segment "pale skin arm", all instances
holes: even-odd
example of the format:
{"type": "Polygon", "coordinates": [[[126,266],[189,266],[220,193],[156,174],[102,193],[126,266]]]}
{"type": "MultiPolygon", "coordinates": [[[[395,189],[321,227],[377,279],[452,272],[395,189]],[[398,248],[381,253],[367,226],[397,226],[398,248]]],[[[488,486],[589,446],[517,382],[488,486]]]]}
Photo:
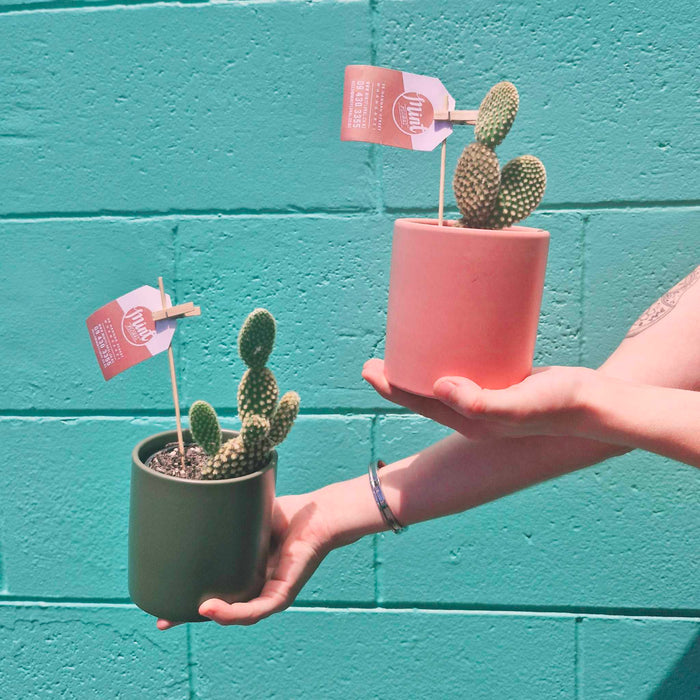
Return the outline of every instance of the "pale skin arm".
{"type": "MultiPolygon", "coordinates": [[[[542,381],[534,388],[535,410],[517,414],[514,434],[511,418],[488,419],[482,410],[477,419],[455,399],[425,399],[398,390],[386,381],[381,360],[371,360],[364,366],[363,377],[384,397],[454,429],[457,433],[414,455],[387,466],[381,472],[382,490],[400,522],[410,524],[462,511],[535,484],[627,452],[635,445],[681,459],[693,455],[696,443],[678,437],[687,434],[673,415],[680,408],[688,413],[688,425],[694,405],[677,403],[677,394],[683,394],[682,401],[695,401],[700,384],[700,284],[693,284],[700,274],[680,294],[671,299],[671,312],[664,308],[641,319],[641,331],[625,339],[598,371],[575,368],[553,368],[548,371],[592,373],[600,380],[599,389],[572,401],[569,385],[579,386],[580,375],[573,381],[542,381]],[[581,436],[560,435],[572,418],[580,422],[581,436]],[[605,415],[606,391],[616,395],[615,417],[605,415]],[[648,406],[660,400],[665,401],[661,423],[648,406]],[[590,407],[582,415],[594,418],[595,430],[581,416],[581,405],[590,407]],[[647,431],[639,427],[651,418],[657,428],[647,431]],[[686,391],[666,392],[654,386],[686,391]],[[527,431],[556,433],[531,435],[527,431]],[[618,392],[618,384],[624,384],[625,392],[618,392]]],[[[307,494],[278,498],[275,505],[273,549],[268,568],[268,581],[259,597],[249,602],[228,604],[217,599],[204,602],[199,613],[223,625],[250,625],[289,606],[328,552],[368,534],[387,530],[369,489],[366,474],[307,494]]],[[[173,623],[159,619],[158,628],[167,630],[173,623]]],[[[482,391],[469,381],[467,391],[482,391]]]]}

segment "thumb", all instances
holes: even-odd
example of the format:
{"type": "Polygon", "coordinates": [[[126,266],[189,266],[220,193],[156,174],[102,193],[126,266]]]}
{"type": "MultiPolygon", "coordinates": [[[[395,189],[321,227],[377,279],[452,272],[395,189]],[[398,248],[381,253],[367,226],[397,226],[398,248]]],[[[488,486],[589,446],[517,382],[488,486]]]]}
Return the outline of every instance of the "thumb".
{"type": "Polygon", "coordinates": [[[511,390],[489,390],[483,389],[473,381],[462,377],[443,377],[436,382],[433,389],[436,397],[456,411],[469,418],[509,418],[517,408],[517,402],[511,390]]]}

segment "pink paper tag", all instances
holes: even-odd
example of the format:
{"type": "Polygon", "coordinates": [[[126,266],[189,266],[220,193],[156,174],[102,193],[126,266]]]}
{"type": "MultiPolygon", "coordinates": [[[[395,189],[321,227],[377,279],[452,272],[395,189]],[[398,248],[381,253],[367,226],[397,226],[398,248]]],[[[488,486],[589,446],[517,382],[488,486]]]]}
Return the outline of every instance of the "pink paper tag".
{"type": "Polygon", "coordinates": [[[448,97],[448,109],[454,109],[455,103],[439,79],[374,66],[360,65],[348,65],[345,71],[343,118],[341,130],[341,140],[370,142],[414,150],[431,151],[452,133],[452,125],[446,121],[434,122],[434,112],[445,111],[444,99],[448,97]]]}
{"type": "MultiPolygon", "coordinates": [[[[143,286],[110,302],[93,313],[87,320],[87,325],[93,347],[105,380],[109,380],[117,374],[167,349],[173,337],[176,324],[176,320],[153,321],[152,311],[163,309],[159,290],[149,286],[143,286]]],[[[166,302],[170,305],[170,297],[166,293],[166,302]]]]}

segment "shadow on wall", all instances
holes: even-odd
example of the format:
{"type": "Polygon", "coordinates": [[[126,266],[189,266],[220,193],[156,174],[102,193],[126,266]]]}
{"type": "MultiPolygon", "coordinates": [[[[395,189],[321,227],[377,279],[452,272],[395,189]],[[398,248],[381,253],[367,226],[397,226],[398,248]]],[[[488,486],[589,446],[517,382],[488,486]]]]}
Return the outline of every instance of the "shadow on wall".
{"type": "Polygon", "coordinates": [[[700,633],[698,633],[661,684],[650,695],[648,700],[678,700],[682,698],[687,700],[700,699],[700,633]]]}

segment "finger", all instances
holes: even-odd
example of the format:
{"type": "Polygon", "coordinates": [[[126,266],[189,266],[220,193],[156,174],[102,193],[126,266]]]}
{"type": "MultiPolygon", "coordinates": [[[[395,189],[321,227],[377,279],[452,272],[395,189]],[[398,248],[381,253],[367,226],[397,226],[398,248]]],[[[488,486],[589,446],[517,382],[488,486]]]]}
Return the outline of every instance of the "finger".
{"type": "Polygon", "coordinates": [[[517,386],[499,390],[482,389],[479,385],[464,377],[446,377],[438,380],[434,386],[434,393],[438,399],[471,420],[481,419],[514,420],[524,406],[517,386]]]}
{"type": "Polygon", "coordinates": [[[284,591],[280,585],[281,582],[270,580],[266,584],[260,596],[248,602],[242,602],[229,604],[224,601],[216,599],[205,601],[200,608],[199,613],[209,618],[221,625],[251,625],[275,613],[283,610],[291,604],[291,600],[288,602],[284,591]]]}
{"type": "Polygon", "coordinates": [[[203,602],[199,609],[200,614],[209,618],[222,625],[251,625],[273,614],[289,607],[320,561],[321,557],[310,545],[304,544],[304,549],[300,552],[300,543],[296,543],[296,550],[292,555],[291,548],[282,553],[278,567],[264,586],[259,596],[251,601],[229,604],[216,598],[203,602]]]}
{"type": "Polygon", "coordinates": [[[386,377],[384,369],[384,361],[380,359],[376,358],[368,361],[364,364],[362,372],[362,377],[384,398],[398,404],[414,410],[415,406],[420,405],[422,397],[400,390],[389,383],[386,377]]]}
{"type": "Polygon", "coordinates": [[[388,382],[384,373],[384,362],[379,359],[373,359],[365,363],[362,374],[363,378],[384,398],[397,404],[403,406],[416,413],[462,433],[468,435],[471,427],[466,423],[465,418],[438,400],[409,393],[395,387],[388,382]]]}
{"type": "Polygon", "coordinates": [[[183,622],[175,622],[163,619],[158,619],[156,625],[159,630],[164,631],[170,629],[179,625],[184,624],[183,622]]]}

